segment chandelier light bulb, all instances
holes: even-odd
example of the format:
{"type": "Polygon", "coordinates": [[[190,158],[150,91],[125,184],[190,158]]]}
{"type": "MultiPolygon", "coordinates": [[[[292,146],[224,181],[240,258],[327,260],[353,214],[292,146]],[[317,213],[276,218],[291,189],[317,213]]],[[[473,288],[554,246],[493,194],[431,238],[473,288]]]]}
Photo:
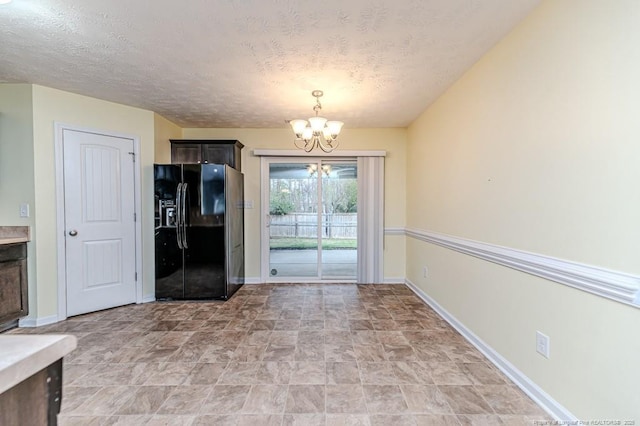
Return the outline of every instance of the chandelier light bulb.
{"type": "Polygon", "coordinates": [[[311,127],[305,127],[303,130],[301,139],[308,141],[312,139],[313,135],[313,131],[311,127]]]}
{"type": "Polygon", "coordinates": [[[317,133],[322,132],[323,128],[324,128],[327,121],[325,118],[316,116],[317,117],[312,117],[308,120],[312,129],[314,133],[317,133]]]}
{"type": "Polygon", "coordinates": [[[304,130],[307,126],[307,121],[305,120],[292,120],[291,119],[290,124],[293,130],[296,135],[299,139],[302,135],[304,130]]]}
{"type": "Polygon", "coordinates": [[[343,122],[339,121],[328,121],[326,124],[326,128],[328,129],[330,136],[331,134],[331,139],[336,139],[341,130],[341,129],[344,124],[343,122]]]}

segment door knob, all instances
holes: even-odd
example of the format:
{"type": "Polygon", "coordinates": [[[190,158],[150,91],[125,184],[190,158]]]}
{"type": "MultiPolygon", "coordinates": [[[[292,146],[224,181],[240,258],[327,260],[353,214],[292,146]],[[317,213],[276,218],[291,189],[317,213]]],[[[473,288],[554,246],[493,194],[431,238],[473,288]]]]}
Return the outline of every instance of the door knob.
{"type": "Polygon", "coordinates": [[[79,233],[75,230],[71,230],[69,233],[70,236],[75,236],[79,233]]]}

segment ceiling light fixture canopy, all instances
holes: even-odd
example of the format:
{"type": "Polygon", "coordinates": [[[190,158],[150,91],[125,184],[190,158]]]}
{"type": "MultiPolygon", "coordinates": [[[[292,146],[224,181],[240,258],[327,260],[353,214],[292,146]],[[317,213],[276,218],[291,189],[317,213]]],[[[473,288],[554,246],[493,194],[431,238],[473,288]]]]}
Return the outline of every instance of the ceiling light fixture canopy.
{"type": "Polygon", "coordinates": [[[297,148],[310,152],[314,149],[318,148],[327,153],[331,152],[338,147],[339,143],[336,140],[344,123],[340,121],[330,121],[318,115],[322,108],[319,98],[323,96],[323,91],[319,90],[315,90],[311,93],[316,99],[316,104],[313,108],[315,115],[307,120],[297,119],[289,121],[296,138],[293,142],[297,148]]]}

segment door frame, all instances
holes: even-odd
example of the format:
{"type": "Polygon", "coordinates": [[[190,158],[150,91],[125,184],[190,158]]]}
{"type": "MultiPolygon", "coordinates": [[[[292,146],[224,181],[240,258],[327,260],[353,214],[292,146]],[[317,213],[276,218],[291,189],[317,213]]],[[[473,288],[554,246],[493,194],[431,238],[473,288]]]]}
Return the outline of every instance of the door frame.
{"type": "Polygon", "coordinates": [[[141,181],[140,140],[138,136],[116,132],[77,126],[58,122],[54,122],[55,135],[54,140],[55,170],[56,204],[56,229],[57,255],[58,321],[66,320],[67,316],[66,292],[67,288],[66,275],[65,213],[64,180],[64,164],[63,149],[64,145],[63,132],[67,130],[75,131],[132,140],[134,149],[134,207],[136,216],[134,241],[135,247],[135,271],[136,275],[135,286],[136,303],[143,303],[142,250],[142,228],[141,181]]]}
{"type": "Polygon", "coordinates": [[[358,266],[357,283],[365,283],[384,282],[384,252],[383,248],[384,240],[384,189],[385,185],[384,168],[384,159],[387,153],[383,150],[356,150],[334,151],[330,153],[311,155],[303,150],[288,150],[254,149],[253,155],[261,158],[261,217],[260,221],[261,229],[261,279],[263,283],[269,282],[268,257],[266,261],[264,248],[265,242],[265,233],[268,240],[266,217],[263,213],[265,200],[265,173],[268,181],[268,166],[265,168],[265,158],[276,157],[280,159],[285,159],[290,157],[351,158],[355,157],[358,162],[358,209],[359,213],[358,222],[358,266]],[[363,250],[366,244],[362,237],[365,233],[364,228],[372,228],[377,237],[373,239],[371,247],[363,254],[363,250]],[[375,215],[370,212],[364,215],[363,205],[376,204],[380,214],[375,215]],[[361,190],[366,187],[379,189],[367,195],[361,190]],[[367,163],[372,167],[372,173],[365,173],[367,163]],[[382,161],[373,162],[370,157],[381,157],[382,161]]]}

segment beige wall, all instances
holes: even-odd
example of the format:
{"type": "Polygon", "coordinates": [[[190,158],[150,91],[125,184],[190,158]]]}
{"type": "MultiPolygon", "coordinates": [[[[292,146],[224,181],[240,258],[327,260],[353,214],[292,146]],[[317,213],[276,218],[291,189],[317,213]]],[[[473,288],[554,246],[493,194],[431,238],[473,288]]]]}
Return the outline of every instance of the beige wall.
{"type": "Polygon", "coordinates": [[[161,116],[155,113],[154,114],[154,151],[155,149],[154,160],[155,163],[170,163],[171,161],[170,139],[178,139],[182,138],[182,128],[161,116]]]}
{"type": "Polygon", "coordinates": [[[143,264],[142,277],[144,286],[143,294],[153,296],[154,278],[153,191],[154,123],[154,116],[152,112],[40,86],[33,85],[33,125],[35,184],[35,200],[38,208],[35,220],[36,233],[37,275],[38,318],[45,318],[57,315],[58,292],[57,281],[56,204],[54,138],[54,123],[56,122],[82,128],[123,134],[140,138],[140,157],[137,162],[141,168],[142,184],[142,192],[143,264]]]}
{"type": "MultiPolygon", "coordinates": [[[[441,97],[408,129],[407,227],[439,232],[631,273],[640,274],[640,192],[638,188],[640,181],[640,53],[640,4],[636,1],[565,0],[544,2],[441,97]]],[[[407,241],[407,277],[565,407],[581,419],[640,419],[640,369],[636,358],[640,350],[640,313],[639,309],[411,239],[407,241]],[[550,335],[551,359],[546,359],[535,353],[535,330],[550,335]],[[429,266],[430,278],[421,278],[423,265],[429,266]]]]}
{"type": "MultiPolygon", "coordinates": [[[[35,202],[34,175],[33,157],[34,153],[32,117],[32,92],[31,85],[25,84],[0,84],[0,201],[0,225],[5,226],[29,226],[33,238],[35,238],[34,228],[36,207],[35,202]],[[30,218],[19,217],[19,205],[28,202],[30,210],[30,218]]],[[[35,244],[31,242],[27,244],[29,292],[29,303],[31,312],[37,311],[36,282],[36,267],[35,244]]]]}
{"type": "MultiPolygon", "coordinates": [[[[291,129],[207,129],[187,128],[182,130],[185,139],[238,139],[246,146],[242,152],[242,170],[245,176],[245,199],[253,201],[254,208],[245,211],[246,277],[256,279],[260,277],[260,203],[260,158],[253,155],[253,149],[273,149],[290,150],[294,149],[291,129]]],[[[351,129],[345,128],[340,137],[342,150],[387,150],[385,162],[385,227],[405,227],[405,199],[406,129],[351,129]]],[[[387,279],[404,277],[404,255],[405,251],[404,236],[385,236],[385,253],[384,274],[387,279]]]]}

